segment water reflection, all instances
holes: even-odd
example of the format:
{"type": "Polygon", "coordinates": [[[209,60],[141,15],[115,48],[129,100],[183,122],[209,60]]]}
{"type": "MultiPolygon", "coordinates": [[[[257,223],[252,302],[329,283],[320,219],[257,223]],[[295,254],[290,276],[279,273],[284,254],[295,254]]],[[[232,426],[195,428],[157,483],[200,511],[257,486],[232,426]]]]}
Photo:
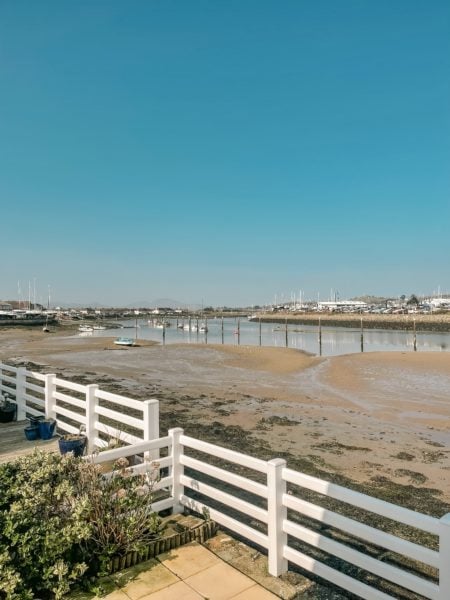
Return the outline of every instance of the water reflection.
{"type": "MultiPolygon", "coordinates": [[[[319,355],[328,356],[352,353],[380,351],[448,351],[450,347],[450,333],[419,332],[392,330],[366,330],[360,327],[351,328],[305,325],[292,325],[252,322],[245,319],[220,318],[205,320],[191,319],[190,326],[188,320],[167,319],[164,327],[140,318],[132,327],[129,321],[116,322],[118,326],[136,329],[138,338],[156,341],[167,344],[177,343],[206,344],[250,345],[293,348],[319,355]]],[[[109,329],[102,331],[96,331],[92,334],[97,337],[120,335],[120,329],[109,329]]]]}

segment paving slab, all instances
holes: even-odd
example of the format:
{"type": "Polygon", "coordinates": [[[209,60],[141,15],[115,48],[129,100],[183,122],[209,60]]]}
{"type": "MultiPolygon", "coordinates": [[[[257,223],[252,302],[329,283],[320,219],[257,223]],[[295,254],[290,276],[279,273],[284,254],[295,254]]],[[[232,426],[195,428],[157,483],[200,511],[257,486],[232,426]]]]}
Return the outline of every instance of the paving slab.
{"type": "Polygon", "coordinates": [[[159,591],[143,597],[139,600],[205,600],[205,598],[196,592],[185,583],[181,581],[159,591]]]}
{"type": "Polygon", "coordinates": [[[185,579],[216,564],[222,563],[221,559],[205,548],[196,542],[192,542],[158,556],[158,560],[167,568],[181,579],[185,579]]]}
{"type": "Polygon", "coordinates": [[[112,575],[111,577],[119,588],[132,600],[138,600],[143,597],[178,582],[180,579],[158,561],[153,559],[112,575]]]}
{"type": "Polygon", "coordinates": [[[271,576],[268,571],[268,563],[267,556],[240,541],[221,531],[219,531],[214,537],[205,541],[204,545],[221,559],[241,572],[249,577],[264,588],[272,592],[275,596],[284,600],[294,600],[310,589],[313,584],[311,581],[295,573],[289,573],[280,577],[271,576]]]}
{"type": "Polygon", "coordinates": [[[210,600],[230,600],[240,593],[241,593],[255,585],[255,582],[232,567],[221,561],[221,562],[201,571],[185,580],[186,584],[198,592],[201,596],[210,600]]]}

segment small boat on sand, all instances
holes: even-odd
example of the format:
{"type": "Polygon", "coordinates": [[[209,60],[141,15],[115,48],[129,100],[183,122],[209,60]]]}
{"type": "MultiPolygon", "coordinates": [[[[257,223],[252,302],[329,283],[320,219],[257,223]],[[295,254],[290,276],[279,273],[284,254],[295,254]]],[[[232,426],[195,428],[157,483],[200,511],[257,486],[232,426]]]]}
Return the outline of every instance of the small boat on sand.
{"type": "Polygon", "coordinates": [[[134,341],[132,338],[124,337],[118,337],[114,342],[114,344],[124,346],[134,346],[134,341]]]}

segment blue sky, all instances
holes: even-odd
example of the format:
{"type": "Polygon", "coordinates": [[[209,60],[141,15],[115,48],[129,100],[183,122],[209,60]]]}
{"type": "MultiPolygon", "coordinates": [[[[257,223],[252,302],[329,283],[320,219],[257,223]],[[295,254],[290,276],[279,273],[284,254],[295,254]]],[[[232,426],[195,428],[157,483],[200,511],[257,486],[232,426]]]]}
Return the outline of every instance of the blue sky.
{"type": "Polygon", "coordinates": [[[164,297],[191,303],[238,305],[267,303],[302,289],[305,297],[329,297],[331,287],[343,298],[363,294],[397,295],[450,289],[450,4],[446,1],[385,0],[301,1],[230,0],[226,1],[1,0],[0,9],[0,299],[17,298],[17,281],[27,298],[29,280],[46,302],[48,284],[55,300],[118,305],[164,297]]]}

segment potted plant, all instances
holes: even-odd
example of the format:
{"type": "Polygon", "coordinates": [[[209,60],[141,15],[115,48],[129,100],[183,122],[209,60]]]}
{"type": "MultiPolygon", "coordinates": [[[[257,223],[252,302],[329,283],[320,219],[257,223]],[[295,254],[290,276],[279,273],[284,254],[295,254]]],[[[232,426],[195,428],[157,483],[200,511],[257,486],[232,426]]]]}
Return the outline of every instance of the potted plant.
{"type": "Polygon", "coordinates": [[[87,437],[82,430],[81,426],[79,432],[74,434],[69,434],[71,433],[61,435],[58,441],[59,449],[61,454],[65,454],[69,452],[73,452],[74,456],[80,457],[83,455],[87,445],[87,437]]]}
{"type": "Polygon", "coordinates": [[[6,394],[3,396],[0,395],[0,422],[5,423],[12,422],[15,418],[17,409],[16,404],[9,400],[9,396],[6,394]]]}

